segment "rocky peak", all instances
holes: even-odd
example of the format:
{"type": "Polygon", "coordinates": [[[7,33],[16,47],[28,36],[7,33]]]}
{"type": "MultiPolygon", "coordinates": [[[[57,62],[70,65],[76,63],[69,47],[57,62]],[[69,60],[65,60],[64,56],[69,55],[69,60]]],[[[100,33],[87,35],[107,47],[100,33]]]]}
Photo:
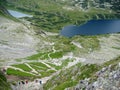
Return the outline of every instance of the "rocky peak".
{"type": "MultiPolygon", "coordinates": [[[[81,80],[80,79],[79,84],[77,84],[74,88],[73,86],[72,90],[120,90],[120,63],[116,65],[110,65],[106,67],[103,67],[100,71],[96,72],[95,76],[97,76],[93,79],[95,80],[92,79],[91,81],[91,78],[87,78],[83,80],[81,80]]],[[[71,88],[67,88],[66,90],[71,90],[71,88]]]]}
{"type": "MultiPolygon", "coordinates": [[[[86,10],[94,7],[95,8],[100,8],[113,9],[117,9],[118,10],[120,6],[119,4],[120,2],[119,0],[61,0],[62,2],[67,3],[71,6],[73,6],[79,8],[83,10],[86,10]]],[[[59,0],[55,0],[55,1],[60,2],[59,0]]]]}

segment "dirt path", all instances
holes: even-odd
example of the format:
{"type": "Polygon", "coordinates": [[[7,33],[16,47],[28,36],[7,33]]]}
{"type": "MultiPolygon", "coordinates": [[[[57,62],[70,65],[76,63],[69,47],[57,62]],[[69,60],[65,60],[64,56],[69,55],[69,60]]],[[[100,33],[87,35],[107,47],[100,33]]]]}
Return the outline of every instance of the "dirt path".
{"type": "Polygon", "coordinates": [[[44,62],[41,61],[41,63],[45,65],[52,70],[57,71],[56,69],[52,67],[48,64],[44,62]]]}
{"type": "Polygon", "coordinates": [[[29,80],[27,84],[24,80],[24,84],[23,84],[20,82],[18,82],[16,86],[11,85],[12,89],[15,90],[43,90],[43,86],[39,81],[38,79],[38,82],[34,81],[30,82],[29,80]]]}
{"type": "Polygon", "coordinates": [[[40,72],[38,72],[27,63],[24,64],[29,67],[31,70],[31,72],[35,73],[41,76],[42,75],[38,73],[40,72]]]}
{"type": "Polygon", "coordinates": [[[52,51],[52,53],[48,53],[48,56],[51,61],[52,59],[50,55],[51,55],[51,54],[56,52],[54,45],[52,48],[53,53],[52,51]]]}
{"type": "Polygon", "coordinates": [[[78,42],[76,42],[72,41],[71,43],[77,47],[80,48],[82,48],[81,44],[78,42]]]}

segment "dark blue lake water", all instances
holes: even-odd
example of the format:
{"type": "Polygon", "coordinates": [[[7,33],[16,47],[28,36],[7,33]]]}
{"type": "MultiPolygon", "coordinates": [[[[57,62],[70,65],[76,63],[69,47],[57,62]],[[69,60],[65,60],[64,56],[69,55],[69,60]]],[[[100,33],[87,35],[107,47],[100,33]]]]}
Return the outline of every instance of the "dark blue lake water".
{"type": "Polygon", "coordinates": [[[71,37],[77,35],[95,35],[102,34],[115,33],[120,32],[120,20],[90,20],[92,21],[88,21],[87,23],[80,26],[71,25],[69,26],[64,27],[60,32],[60,35],[68,37],[71,37]]]}

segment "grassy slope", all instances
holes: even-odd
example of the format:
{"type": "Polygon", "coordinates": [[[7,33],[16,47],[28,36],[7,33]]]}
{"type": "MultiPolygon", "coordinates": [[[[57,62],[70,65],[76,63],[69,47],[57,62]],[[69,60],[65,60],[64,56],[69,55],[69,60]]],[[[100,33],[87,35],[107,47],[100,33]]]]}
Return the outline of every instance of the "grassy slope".
{"type": "Polygon", "coordinates": [[[59,90],[57,89],[62,90],[63,90],[68,87],[70,87],[76,85],[79,81],[79,79],[82,79],[92,76],[92,74],[96,72],[98,69],[100,67],[94,64],[92,65],[81,65],[79,62],[78,64],[66,70],[62,70],[59,74],[55,76],[45,84],[44,89],[47,90],[50,88],[54,87],[55,88],[51,90],[59,90]]]}
{"type": "MultiPolygon", "coordinates": [[[[50,39],[53,43],[54,41],[54,47],[57,52],[53,53],[52,54],[52,49],[50,52],[46,52],[42,53],[43,52],[38,52],[38,54],[33,55],[25,58],[25,59],[30,60],[34,62],[34,60],[46,60],[50,61],[49,60],[48,54],[50,54],[50,57],[55,59],[59,59],[63,57],[66,53],[72,52],[77,55],[81,55],[87,53],[88,51],[89,53],[90,47],[92,51],[91,52],[99,49],[100,48],[99,44],[99,40],[98,40],[97,36],[91,36],[93,37],[87,36],[77,36],[72,38],[58,37],[57,38],[54,36],[50,37],[49,36],[48,42],[50,39]],[[74,45],[71,43],[72,41],[79,42],[81,44],[82,48],[79,48],[74,45]]],[[[46,63],[48,64],[52,67],[56,69],[57,70],[59,70],[65,67],[70,62],[69,58],[68,60],[64,60],[62,61],[62,65],[60,66],[56,66],[56,65],[49,62],[50,63],[46,63]]],[[[42,70],[48,70],[48,68],[41,68],[36,67],[36,65],[39,66],[41,66],[41,63],[37,63],[39,64],[35,63],[34,65],[30,63],[27,64],[29,64],[40,73],[43,74],[42,70]]],[[[32,70],[25,65],[23,64],[19,64],[17,65],[12,65],[12,66],[23,69],[25,71],[31,72],[30,71],[32,70]]],[[[8,69],[7,72],[8,70],[8,74],[17,75],[16,71],[15,69],[15,73],[13,69],[8,69]]],[[[29,76],[29,74],[25,73],[26,74],[22,75],[19,73],[18,72],[18,76],[29,76]]],[[[47,74],[48,72],[47,73],[46,71],[46,76],[45,74],[43,75],[42,76],[42,77],[51,75],[49,74],[47,74]]],[[[33,76],[31,77],[37,77],[35,76],[31,75],[33,76]]]]}
{"type": "Polygon", "coordinates": [[[63,89],[74,86],[78,83],[79,83],[79,80],[82,80],[86,78],[90,78],[91,80],[91,82],[95,80],[96,79],[95,74],[96,72],[100,70],[104,67],[106,67],[110,65],[112,65],[113,69],[114,67],[114,66],[120,62],[120,57],[118,57],[112,60],[108,61],[100,66],[98,65],[93,64],[89,65],[82,65],[79,63],[76,65],[68,69],[62,71],[58,74],[55,76],[44,85],[44,89],[47,90],[51,88],[53,89],[51,90],[59,90],[57,89],[61,90],[65,90],[63,89]]]}
{"type": "Polygon", "coordinates": [[[11,90],[10,86],[7,82],[6,78],[5,77],[0,70],[0,90],[11,90]]]}
{"type": "Polygon", "coordinates": [[[16,70],[12,68],[8,68],[7,70],[7,74],[10,75],[14,75],[22,77],[33,77],[34,78],[39,77],[39,78],[43,77],[48,76],[55,72],[55,71],[46,66],[46,65],[39,62],[30,62],[32,63],[27,63],[33,68],[31,69],[32,68],[30,68],[24,64],[20,64],[12,65],[14,67],[22,69],[22,70],[26,72],[19,71],[21,70],[16,70]],[[33,71],[31,70],[33,69],[36,70],[38,73],[31,72],[33,71]],[[37,75],[40,74],[42,75],[37,75]],[[29,73],[30,72],[32,73],[29,73]]]}

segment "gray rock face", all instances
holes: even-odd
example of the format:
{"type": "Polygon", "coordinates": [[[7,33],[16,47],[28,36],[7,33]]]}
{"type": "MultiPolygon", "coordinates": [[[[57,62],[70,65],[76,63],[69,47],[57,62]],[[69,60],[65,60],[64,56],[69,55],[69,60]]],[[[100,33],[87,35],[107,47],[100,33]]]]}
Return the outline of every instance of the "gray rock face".
{"type": "MultiPolygon", "coordinates": [[[[74,90],[120,90],[120,69],[119,65],[116,65],[114,68],[114,70],[111,66],[107,67],[101,69],[103,70],[98,71],[96,74],[97,79],[93,82],[90,82],[90,79],[86,79],[82,80],[79,81],[79,85],[78,83],[74,88],[74,90]]],[[[70,90],[69,88],[68,90],[70,90]]]]}
{"type": "Polygon", "coordinates": [[[94,7],[99,8],[103,8],[110,9],[119,10],[119,6],[120,7],[118,3],[120,3],[120,1],[118,0],[60,0],[62,1],[58,0],[54,0],[60,2],[62,2],[60,1],[67,3],[68,3],[68,5],[79,8],[83,10],[86,10],[92,8],[96,8],[94,7]]]}
{"type": "Polygon", "coordinates": [[[18,22],[15,22],[11,20],[7,19],[3,17],[0,17],[0,59],[2,60],[22,58],[33,54],[36,53],[36,49],[35,48],[38,40],[35,36],[33,31],[32,30],[31,28],[30,31],[27,27],[22,24],[18,22]]]}

